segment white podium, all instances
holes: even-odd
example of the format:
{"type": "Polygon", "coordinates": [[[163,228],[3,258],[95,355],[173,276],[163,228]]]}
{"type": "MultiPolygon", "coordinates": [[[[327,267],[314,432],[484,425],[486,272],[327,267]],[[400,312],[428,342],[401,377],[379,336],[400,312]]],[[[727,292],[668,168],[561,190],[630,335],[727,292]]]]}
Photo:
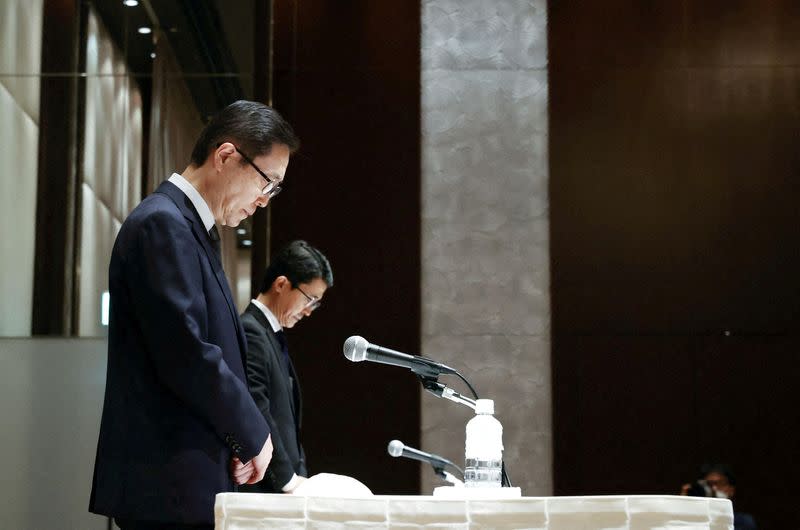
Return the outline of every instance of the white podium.
{"type": "Polygon", "coordinates": [[[472,499],[464,500],[435,498],[431,496],[366,496],[358,498],[320,497],[272,494],[222,493],[216,496],[215,513],[216,530],[295,529],[331,530],[358,529],[414,529],[509,530],[513,529],[544,530],[733,530],[732,504],[724,499],[677,496],[594,496],[572,497],[524,497],[513,499],[472,499]]]}

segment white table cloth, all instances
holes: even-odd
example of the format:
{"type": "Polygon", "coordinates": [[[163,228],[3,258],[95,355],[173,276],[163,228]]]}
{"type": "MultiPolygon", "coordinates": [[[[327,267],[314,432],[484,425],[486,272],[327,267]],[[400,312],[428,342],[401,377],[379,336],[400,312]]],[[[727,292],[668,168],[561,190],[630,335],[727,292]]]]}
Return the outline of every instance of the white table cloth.
{"type": "Polygon", "coordinates": [[[272,494],[222,493],[216,497],[215,514],[216,530],[293,529],[335,530],[342,529],[444,529],[475,530],[479,529],[589,530],[733,530],[732,503],[724,499],[675,496],[593,496],[571,497],[523,497],[515,499],[485,500],[456,500],[436,498],[429,496],[373,496],[356,498],[319,497],[272,494]]]}

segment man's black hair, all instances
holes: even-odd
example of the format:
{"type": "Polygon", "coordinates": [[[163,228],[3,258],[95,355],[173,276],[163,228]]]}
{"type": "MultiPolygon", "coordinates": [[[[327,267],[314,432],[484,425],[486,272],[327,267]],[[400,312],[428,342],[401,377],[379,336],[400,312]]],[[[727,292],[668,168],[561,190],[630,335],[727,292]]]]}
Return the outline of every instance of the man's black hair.
{"type": "Polygon", "coordinates": [[[736,486],[736,478],[730,466],[722,463],[706,463],[701,468],[701,475],[704,477],[711,473],[717,473],[725,477],[731,486],[736,486]]]}
{"type": "Polygon", "coordinates": [[[284,247],[274,256],[265,272],[259,291],[261,293],[267,293],[277,277],[286,276],[293,287],[310,282],[317,278],[322,279],[328,287],[333,287],[333,279],[332,270],[329,262],[322,252],[301,240],[294,240],[284,247]]]}
{"type": "Polygon", "coordinates": [[[299,147],[299,140],[288,122],[274,109],[264,104],[251,101],[239,100],[222,109],[210,120],[201,133],[192,151],[191,163],[197,167],[204,164],[211,151],[224,142],[231,142],[251,160],[269,153],[274,144],[285,144],[293,154],[299,147]]]}

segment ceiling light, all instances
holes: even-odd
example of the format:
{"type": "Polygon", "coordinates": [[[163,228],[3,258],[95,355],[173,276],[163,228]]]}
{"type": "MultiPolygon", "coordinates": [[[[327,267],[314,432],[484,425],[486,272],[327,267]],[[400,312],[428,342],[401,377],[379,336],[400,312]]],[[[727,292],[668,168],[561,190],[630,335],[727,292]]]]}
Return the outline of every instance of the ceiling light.
{"type": "Polygon", "coordinates": [[[128,7],[134,7],[138,6],[138,0],[123,0],[123,4],[128,7]]]}
{"type": "Polygon", "coordinates": [[[157,53],[153,52],[152,51],[150,55],[151,59],[155,59],[156,58],[156,54],[157,53]]]}
{"type": "Polygon", "coordinates": [[[146,34],[150,34],[152,31],[153,30],[149,27],[139,27],[138,29],[138,33],[145,35],[146,34]]]}

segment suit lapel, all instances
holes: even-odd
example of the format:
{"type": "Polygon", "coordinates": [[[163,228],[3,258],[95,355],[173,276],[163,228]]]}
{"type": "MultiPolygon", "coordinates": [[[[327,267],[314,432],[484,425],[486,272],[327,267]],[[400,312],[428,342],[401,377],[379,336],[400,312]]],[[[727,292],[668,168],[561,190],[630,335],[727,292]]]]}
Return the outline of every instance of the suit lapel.
{"type": "Polygon", "coordinates": [[[263,312],[251,302],[245,310],[254,317],[264,329],[267,338],[271,345],[271,349],[280,365],[284,365],[281,360],[282,352],[280,344],[269,322],[263,312]]]}
{"type": "Polygon", "coordinates": [[[288,366],[284,359],[282,349],[273,329],[263,312],[251,302],[246,310],[250,312],[265,329],[265,332],[272,346],[272,350],[276,356],[278,363],[282,368],[289,379],[289,388],[287,388],[289,395],[289,402],[292,408],[292,412],[297,420],[297,425],[299,426],[301,406],[301,400],[299,384],[293,364],[290,358],[288,359],[288,366]]]}
{"type": "Polygon", "coordinates": [[[190,199],[176,186],[169,181],[165,181],[156,189],[155,193],[162,193],[171,198],[181,211],[185,218],[189,221],[196,239],[203,248],[210,263],[218,284],[224,295],[232,318],[235,323],[243,366],[246,364],[245,352],[247,347],[243,329],[236,310],[220,258],[212,245],[209,235],[204,226],[200,217],[190,199]]]}

